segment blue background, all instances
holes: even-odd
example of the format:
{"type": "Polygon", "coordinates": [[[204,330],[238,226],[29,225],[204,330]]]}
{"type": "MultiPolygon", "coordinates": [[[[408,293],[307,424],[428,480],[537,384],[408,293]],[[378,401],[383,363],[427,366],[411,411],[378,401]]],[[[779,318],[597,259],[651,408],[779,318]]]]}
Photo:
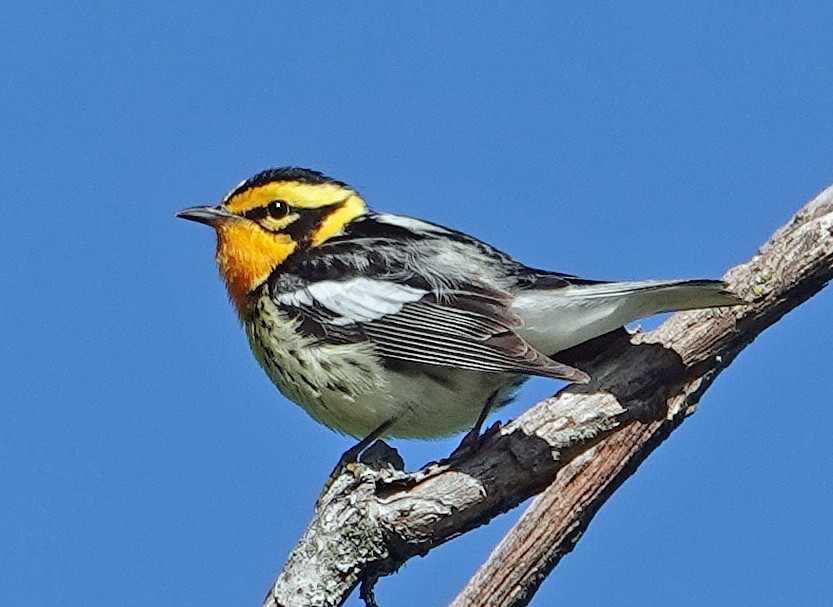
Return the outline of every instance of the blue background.
{"type": "MultiPolygon", "coordinates": [[[[628,7],[581,3],[480,4],[475,8],[446,3],[206,4],[26,3],[12,0],[0,24],[0,253],[0,329],[2,340],[0,432],[0,605],[258,605],[307,521],[322,480],[350,441],[319,426],[278,394],[254,362],[215,270],[211,230],[173,218],[180,207],[217,202],[236,182],[268,166],[291,164],[316,168],[356,186],[378,210],[418,216],[470,232],[534,265],[600,279],[714,277],[747,258],[798,207],[833,181],[833,8],[782,3],[628,3],[628,7]]],[[[605,505],[578,546],[544,585],[533,605],[830,605],[833,595],[833,475],[830,292],[823,292],[752,343],[709,392],[698,411],[605,505]]],[[[516,517],[518,510],[405,566],[377,587],[384,606],[442,605],[449,601],[516,517]]],[[[397,443],[412,467],[450,452],[456,440],[397,443]]],[[[536,380],[501,417],[506,420],[558,385],[536,380]]]]}

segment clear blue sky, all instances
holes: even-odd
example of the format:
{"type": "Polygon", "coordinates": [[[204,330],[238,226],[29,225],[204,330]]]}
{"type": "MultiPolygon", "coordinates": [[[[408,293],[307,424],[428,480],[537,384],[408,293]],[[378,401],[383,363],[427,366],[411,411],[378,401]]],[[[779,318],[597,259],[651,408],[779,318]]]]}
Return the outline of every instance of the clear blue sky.
{"type": "MultiPolygon", "coordinates": [[[[306,524],[321,482],[349,441],[319,426],[277,393],[253,360],[215,270],[211,230],[173,218],[180,207],[216,202],[236,182],[268,166],[292,164],[318,169],[356,186],[376,209],[425,218],[471,232],[533,265],[601,279],[713,277],[747,258],[800,205],[833,181],[833,10],[824,3],[740,3],[688,6],[641,2],[621,6],[536,4],[356,3],[293,4],[47,3],[11,1],[0,24],[0,252],[0,333],[2,340],[0,427],[0,605],[257,605],[306,524]]],[[[578,546],[545,584],[533,605],[830,605],[833,600],[833,440],[831,292],[824,292],[754,342],[709,391],[698,413],[673,435],[603,508],[578,546]]],[[[377,587],[382,606],[442,605],[450,600],[516,516],[517,511],[404,567],[377,587]]],[[[455,441],[397,443],[412,467],[448,453],[455,441]]],[[[558,386],[539,380],[499,417],[508,418],[558,386]]]]}

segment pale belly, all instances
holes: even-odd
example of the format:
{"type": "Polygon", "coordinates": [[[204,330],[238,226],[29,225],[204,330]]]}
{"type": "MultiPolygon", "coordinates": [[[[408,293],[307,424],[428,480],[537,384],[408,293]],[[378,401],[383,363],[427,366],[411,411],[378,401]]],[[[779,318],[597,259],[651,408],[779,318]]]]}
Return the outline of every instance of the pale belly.
{"type": "Polygon", "coordinates": [[[254,354],[270,378],[286,397],[298,404],[319,422],[339,432],[362,439],[388,421],[394,421],[384,436],[407,438],[431,438],[450,435],[470,429],[490,397],[496,393],[495,405],[506,402],[525,378],[517,375],[491,374],[402,362],[385,368],[369,343],[335,345],[318,343],[315,338],[299,335],[292,324],[271,305],[266,304],[257,321],[246,322],[247,335],[254,354]]]}

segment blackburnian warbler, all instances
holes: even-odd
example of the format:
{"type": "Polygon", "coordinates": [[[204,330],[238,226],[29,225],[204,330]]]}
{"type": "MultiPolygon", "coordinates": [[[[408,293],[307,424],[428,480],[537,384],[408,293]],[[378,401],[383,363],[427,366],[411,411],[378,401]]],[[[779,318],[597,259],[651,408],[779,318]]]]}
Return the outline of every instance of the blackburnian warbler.
{"type": "Polygon", "coordinates": [[[325,426],[363,440],[344,455],[340,464],[348,462],[377,437],[427,438],[448,435],[478,426],[488,411],[507,402],[530,375],[584,383],[589,377],[580,370],[558,362],[558,353],[638,319],[664,312],[738,304],[740,300],[726,291],[721,281],[695,280],[603,282],[527,267],[500,251],[463,233],[413,218],[372,212],[354,188],[314,171],[290,167],[266,170],[236,186],[218,205],[185,209],[177,216],[213,226],[217,235],[217,263],[257,359],[278,389],[325,426]]]}

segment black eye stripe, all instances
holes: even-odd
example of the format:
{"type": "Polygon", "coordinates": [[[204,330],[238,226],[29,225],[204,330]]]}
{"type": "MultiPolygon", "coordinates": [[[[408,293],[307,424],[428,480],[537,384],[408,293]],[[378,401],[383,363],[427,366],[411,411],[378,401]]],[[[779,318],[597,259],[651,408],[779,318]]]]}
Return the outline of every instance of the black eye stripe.
{"type": "Polygon", "coordinates": [[[327,217],[338,210],[345,204],[343,200],[333,204],[311,209],[304,209],[300,211],[298,220],[289,225],[285,231],[294,239],[301,244],[306,245],[327,217]]]}
{"type": "Polygon", "coordinates": [[[257,207],[244,212],[242,216],[248,219],[255,220],[264,218],[268,215],[265,207],[257,207]]]}
{"type": "Polygon", "coordinates": [[[265,218],[268,216],[274,218],[281,218],[290,214],[291,210],[288,204],[281,200],[273,200],[265,206],[254,208],[244,212],[242,215],[246,218],[252,220],[257,220],[265,218]]]}
{"type": "Polygon", "coordinates": [[[270,232],[287,234],[300,243],[307,243],[326,217],[342,208],[347,199],[316,208],[307,208],[295,209],[283,200],[274,200],[263,206],[250,209],[240,214],[244,218],[257,221],[267,218],[280,219],[296,213],[296,217],[285,226],[273,228],[266,224],[260,224],[261,228],[270,232]]]}

